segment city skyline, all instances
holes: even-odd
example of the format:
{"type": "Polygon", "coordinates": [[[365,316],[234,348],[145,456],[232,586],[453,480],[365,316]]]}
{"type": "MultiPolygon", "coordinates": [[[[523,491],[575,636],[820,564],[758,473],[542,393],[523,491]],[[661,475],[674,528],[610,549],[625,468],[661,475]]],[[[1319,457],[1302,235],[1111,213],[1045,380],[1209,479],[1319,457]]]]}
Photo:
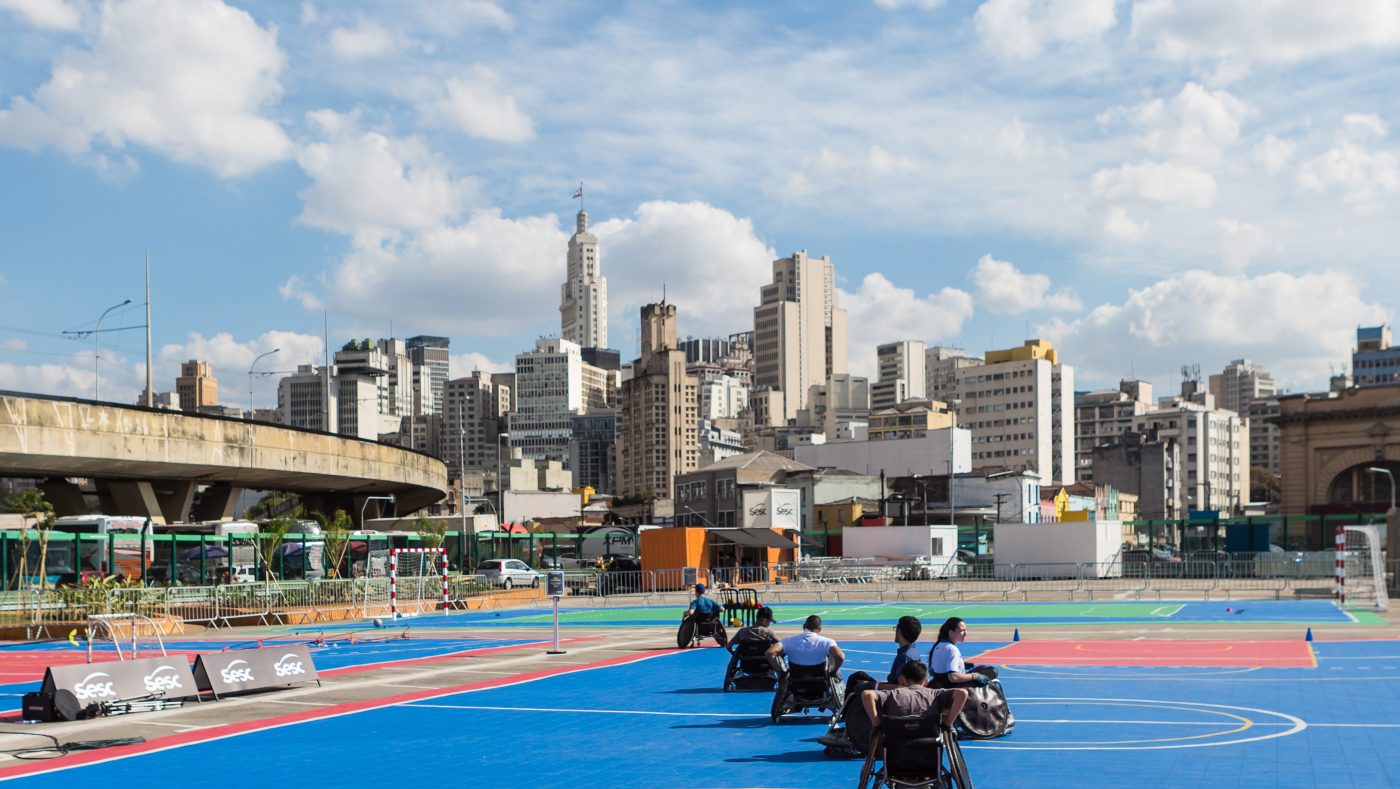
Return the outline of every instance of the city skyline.
{"type": "MultiPolygon", "coordinates": [[[[0,273],[0,388],[86,396],[97,363],[104,397],[131,402],[145,384],[140,332],[110,333],[72,343],[62,331],[91,329],[106,307],[133,298],[103,321],[103,330],[142,323],[142,256],[152,251],[157,389],[188,359],[209,361],[235,404],[256,355],[280,347],[259,371],[321,362],[323,309],[333,350],[349,337],[439,335],[452,339],[452,377],[505,368],[538,337],[559,335],[558,294],[581,181],[611,294],[609,335],[624,359],[637,356],[636,309],[665,295],[681,309],[680,336],[722,336],[746,330],[773,261],[800,251],[831,258],[850,325],[850,372],[875,379],[875,345],[906,340],[965,347],[972,354],[1046,338],[1076,367],[1082,388],[1108,388],[1132,374],[1172,391],[1182,363],[1217,371],[1234,358],[1256,359],[1288,390],[1325,389],[1328,374],[1348,362],[1357,326],[1392,321],[1397,280],[1384,229],[1400,194],[1400,158],[1393,134],[1400,21],[1385,2],[1279,3],[1266,9],[1200,2],[871,2],[808,12],[720,4],[664,6],[429,4],[407,15],[388,5],[119,1],[100,6],[39,0],[0,4],[0,168],[0,227],[8,241],[0,273]]],[[[257,406],[271,407],[276,379],[254,380],[257,406]]]]}

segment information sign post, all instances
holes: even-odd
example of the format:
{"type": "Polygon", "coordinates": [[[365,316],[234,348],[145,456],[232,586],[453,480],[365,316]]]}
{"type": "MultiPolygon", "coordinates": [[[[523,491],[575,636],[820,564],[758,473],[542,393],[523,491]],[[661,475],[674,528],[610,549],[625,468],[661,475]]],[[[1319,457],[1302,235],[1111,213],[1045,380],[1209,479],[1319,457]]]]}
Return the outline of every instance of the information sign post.
{"type": "Polygon", "coordinates": [[[559,610],[560,601],[565,592],[564,572],[556,569],[547,572],[547,593],[553,600],[553,649],[546,652],[551,655],[566,654],[560,647],[559,610]]]}

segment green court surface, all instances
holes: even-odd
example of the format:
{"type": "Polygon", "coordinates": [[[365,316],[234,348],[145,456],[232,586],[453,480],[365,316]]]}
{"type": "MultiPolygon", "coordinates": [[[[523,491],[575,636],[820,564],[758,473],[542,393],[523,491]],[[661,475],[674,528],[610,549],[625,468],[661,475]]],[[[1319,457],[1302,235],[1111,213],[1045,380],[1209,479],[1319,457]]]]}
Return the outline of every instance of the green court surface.
{"type": "MultiPolygon", "coordinates": [[[[998,625],[1013,626],[1113,624],[1219,623],[1360,624],[1385,624],[1382,618],[1367,611],[1342,611],[1328,601],[1242,601],[1081,602],[911,603],[781,603],[772,605],[778,625],[798,624],[810,614],[820,615],[827,627],[887,625],[905,615],[914,615],[925,621],[938,621],[954,615],[984,626],[998,625]]],[[[665,606],[598,608],[560,608],[560,625],[570,627],[675,626],[684,610],[680,605],[665,606]]],[[[404,621],[414,627],[535,626],[552,624],[554,614],[545,608],[522,609],[420,617],[404,621]]]]}

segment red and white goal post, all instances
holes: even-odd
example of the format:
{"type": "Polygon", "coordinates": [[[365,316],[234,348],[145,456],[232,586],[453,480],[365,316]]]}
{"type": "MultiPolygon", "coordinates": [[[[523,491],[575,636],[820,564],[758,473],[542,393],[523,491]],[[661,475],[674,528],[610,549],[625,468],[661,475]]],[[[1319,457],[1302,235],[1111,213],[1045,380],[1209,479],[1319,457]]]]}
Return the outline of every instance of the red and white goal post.
{"type": "Polygon", "coordinates": [[[1381,549],[1379,528],[1374,525],[1337,526],[1334,539],[1335,575],[1334,597],[1341,608],[1347,608],[1349,599],[1354,606],[1360,605],[1377,610],[1385,610],[1389,608],[1385,575],[1386,570],[1381,549]],[[1353,580],[1348,585],[1348,575],[1353,580]]]}
{"type": "Polygon", "coordinates": [[[396,548],[391,550],[389,560],[389,590],[391,618],[396,619],[420,613],[424,610],[422,601],[437,599],[432,608],[440,607],[445,615],[449,610],[449,587],[446,548],[396,548]]]}

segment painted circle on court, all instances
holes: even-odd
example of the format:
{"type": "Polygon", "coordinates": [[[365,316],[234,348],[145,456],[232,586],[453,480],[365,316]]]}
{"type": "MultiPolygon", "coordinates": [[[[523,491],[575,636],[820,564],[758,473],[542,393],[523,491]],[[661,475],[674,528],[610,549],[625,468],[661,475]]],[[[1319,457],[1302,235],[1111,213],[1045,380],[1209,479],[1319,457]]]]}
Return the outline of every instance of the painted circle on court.
{"type": "Polygon", "coordinates": [[[1046,750],[1054,751],[1113,750],[1161,750],[1226,746],[1286,737],[1305,731],[1308,723],[1287,713],[1229,705],[1144,699],[1063,697],[1013,698],[1013,711],[1050,704],[1121,709],[1139,708],[1181,711],[1198,714],[1200,726],[1220,725],[1219,729],[1203,733],[1160,736],[1134,736],[1131,731],[1150,732],[1154,726],[1163,729],[1173,729],[1194,721],[1115,720],[1097,721],[1087,718],[1067,718],[1057,721],[1026,721],[1033,732],[1043,725],[1100,723],[1124,730],[1123,739],[1090,741],[1036,739],[1018,722],[1016,732],[1004,740],[964,743],[963,749],[1046,750]],[[1277,730],[1260,732],[1263,725],[1277,730]]]}

